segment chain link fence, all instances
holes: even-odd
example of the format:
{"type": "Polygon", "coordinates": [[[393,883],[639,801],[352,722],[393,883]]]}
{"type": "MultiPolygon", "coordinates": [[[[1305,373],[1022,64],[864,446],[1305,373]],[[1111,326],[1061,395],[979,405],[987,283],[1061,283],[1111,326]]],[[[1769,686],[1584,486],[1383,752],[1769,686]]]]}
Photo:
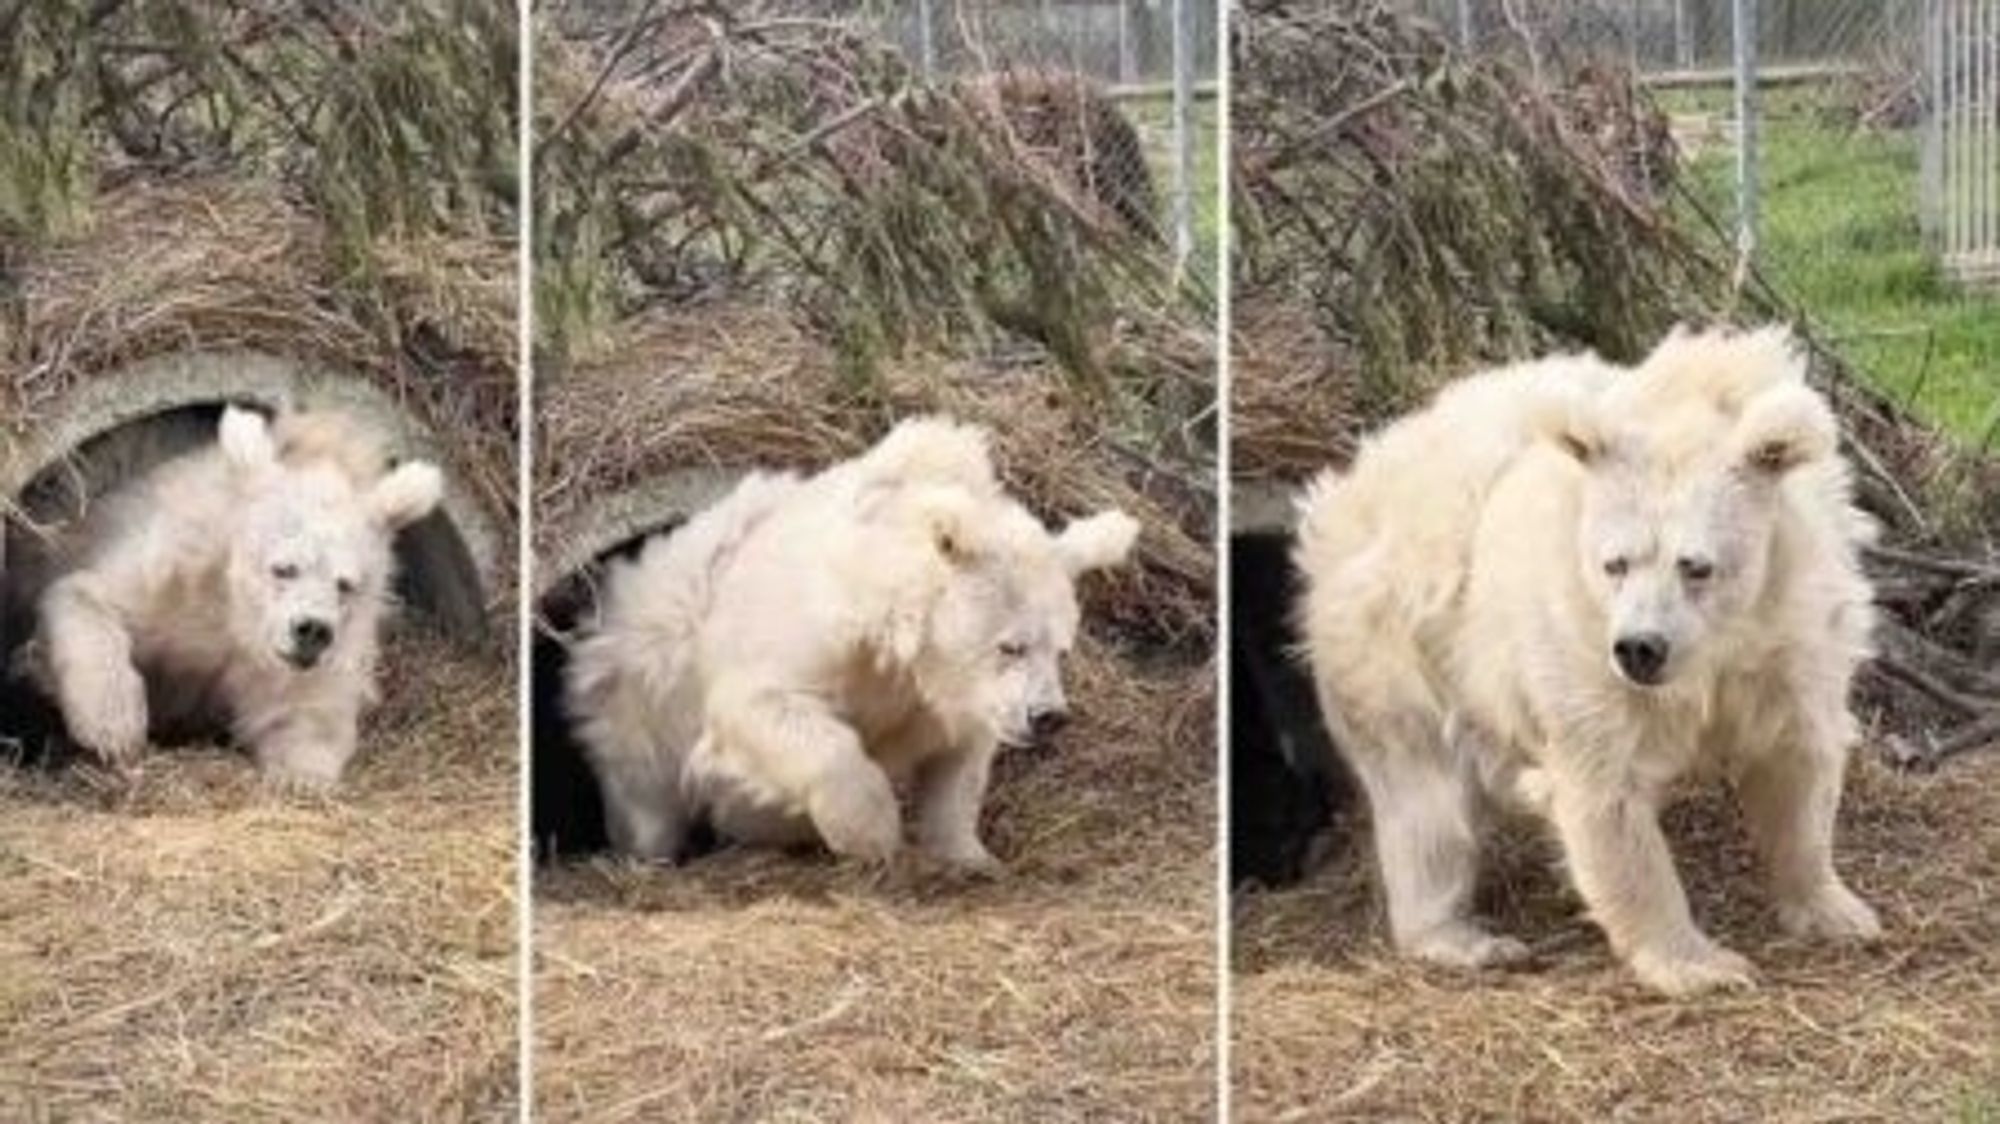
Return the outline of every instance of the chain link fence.
{"type": "Polygon", "coordinates": [[[1138,133],[1144,166],[1105,168],[1105,174],[1122,181],[1156,184],[1156,225],[1172,245],[1179,275],[1205,287],[1214,279],[1217,261],[1219,11],[1212,0],[863,0],[863,7],[920,72],[933,76],[973,79],[1040,74],[1070,75],[1101,89],[1138,133]]]}
{"type": "Polygon", "coordinates": [[[1689,221],[1712,224],[1737,250],[1744,273],[1754,269],[1805,310],[1818,332],[1854,360],[1879,388],[1976,450],[2000,445],[2000,134],[2000,3],[1995,0],[1407,0],[1469,50],[1525,52],[1559,84],[1577,66],[1614,66],[1634,71],[1661,110],[1674,138],[1689,221]]]}

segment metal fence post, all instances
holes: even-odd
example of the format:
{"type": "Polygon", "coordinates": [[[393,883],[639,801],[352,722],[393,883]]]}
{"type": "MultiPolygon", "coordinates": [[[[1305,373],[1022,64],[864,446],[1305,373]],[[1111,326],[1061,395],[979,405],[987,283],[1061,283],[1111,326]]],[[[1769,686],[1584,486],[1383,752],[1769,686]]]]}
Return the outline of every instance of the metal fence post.
{"type": "Polygon", "coordinates": [[[1738,128],[1736,172],[1738,270],[1746,270],[1754,255],[1757,246],[1758,200],[1758,128],[1757,54],[1758,12],[1757,0],[1733,0],[1734,97],[1738,128]]]}
{"type": "Polygon", "coordinates": [[[1131,5],[1134,0],[1117,0],[1117,42],[1119,83],[1129,84],[1135,81],[1136,68],[1133,51],[1131,20],[1131,5]]]}
{"type": "Polygon", "coordinates": [[[1192,38],[1192,4],[1197,0],[1173,0],[1172,13],[1174,181],[1173,187],[1174,275],[1177,281],[1182,277],[1193,248],[1193,130],[1192,126],[1194,53],[1192,38]]]}
{"type": "Polygon", "coordinates": [[[927,78],[934,77],[936,72],[936,55],[931,0],[917,0],[919,51],[920,63],[923,75],[927,78]]]}
{"type": "Polygon", "coordinates": [[[1475,34],[1472,12],[1472,0],[1457,0],[1457,15],[1459,39],[1461,46],[1469,50],[1473,47],[1475,34]]]}
{"type": "Polygon", "coordinates": [[[1678,68],[1684,70],[1692,70],[1694,54],[1687,18],[1687,0],[1674,0],[1675,63],[1678,68]]]}

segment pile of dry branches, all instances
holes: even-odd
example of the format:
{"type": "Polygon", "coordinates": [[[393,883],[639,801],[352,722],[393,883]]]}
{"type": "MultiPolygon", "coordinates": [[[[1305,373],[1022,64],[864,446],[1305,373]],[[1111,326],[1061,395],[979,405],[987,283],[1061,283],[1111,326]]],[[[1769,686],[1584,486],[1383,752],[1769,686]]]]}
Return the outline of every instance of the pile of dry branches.
{"type": "MultiPolygon", "coordinates": [[[[1385,0],[1359,4],[1257,3],[1237,23],[1238,50],[1257,63],[1238,72],[1232,96],[1232,169],[1238,246],[1235,302],[1258,316],[1263,305],[1293,305],[1299,313],[1278,318],[1316,336],[1311,349],[1338,354],[1355,381],[1353,407],[1370,420],[1415,404],[1442,373],[1559,347],[1589,347],[1617,359],[1636,359],[1670,324],[1714,308],[1724,292],[1722,279],[1657,204],[1669,176],[1663,118],[1606,69],[1583,70],[1557,88],[1538,78],[1546,60],[1459,56],[1435,27],[1411,19],[1385,0]]],[[[1252,426],[1284,427],[1292,394],[1275,394],[1252,373],[1235,402],[1235,417],[1252,426]]],[[[1283,470],[1252,443],[1245,443],[1252,469],[1283,470]]],[[[1285,345],[1249,340],[1251,349],[1285,345]]]]}
{"type": "Polygon", "coordinates": [[[512,9],[480,0],[440,0],[418,5],[197,3],[192,0],[51,0],[0,9],[0,432],[33,425],[73,384],[109,367],[171,351],[243,347],[337,365],[380,382],[465,453],[466,471],[495,510],[511,509],[514,414],[515,37],[512,9]]]}
{"type": "Polygon", "coordinates": [[[821,17],[800,2],[665,0],[608,21],[587,4],[558,5],[538,46],[536,296],[542,347],[557,363],[601,343],[609,325],[641,310],[717,293],[755,293],[799,309],[817,334],[833,343],[851,376],[870,377],[882,360],[914,347],[973,353],[1010,338],[1031,340],[1054,356],[1063,372],[1102,396],[1150,400],[1162,390],[1144,326],[1161,319],[1201,319],[1203,302],[1177,290],[1155,227],[1154,202],[1135,133],[1115,107],[1078,79],[1041,72],[1000,73],[968,81],[927,82],[865,20],[821,17]]]}
{"type": "Polygon", "coordinates": [[[589,511],[610,496],[690,466],[818,468],[862,449],[902,416],[941,411],[992,426],[1009,481],[1052,521],[1118,503],[1147,524],[1138,569],[1101,588],[1121,628],[1150,640],[1197,645],[1212,635],[1214,349],[1206,296],[1176,285],[1137,135],[1114,104],[1079,78],[1044,72],[997,72],[976,78],[927,81],[864,19],[789,0],[654,0],[606,17],[592,4],[557,5],[537,45],[537,502],[538,557],[571,557],[589,511]]]}
{"type": "MultiPolygon", "coordinates": [[[[1549,44],[1524,37],[1513,51],[1462,57],[1441,31],[1383,0],[1355,5],[1264,0],[1238,21],[1239,47],[1256,65],[1238,67],[1233,144],[1239,238],[1233,456],[1239,475],[1295,480],[1348,456],[1358,435],[1419,402],[1442,381],[1481,367],[1560,349],[1589,348],[1619,362],[1638,359],[1673,323],[1806,318],[1753,271],[1739,276],[1723,235],[1674,184],[1658,112],[1626,78],[1602,66],[1568,67],[1549,44]]],[[[1891,751],[1907,762],[1929,762],[2000,739],[2000,566],[1993,554],[2000,531],[2000,469],[1967,456],[1875,392],[1832,351],[1813,343],[1813,376],[1840,412],[1863,503],[1886,526],[1885,545],[1868,556],[1888,614],[1862,692],[1887,727],[1891,751]]]]}
{"type": "MultiPolygon", "coordinates": [[[[856,387],[842,377],[833,350],[781,310],[751,303],[712,304],[655,311],[624,325],[622,347],[537,388],[535,471],[536,556],[545,559],[571,555],[568,540],[606,498],[671,472],[693,467],[813,469],[864,450],[899,418],[938,411],[989,427],[1002,476],[1042,518],[1058,523],[1110,505],[1121,507],[1142,521],[1137,564],[1088,585],[1093,613],[1103,612],[1126,637],[1203,653],[1213,637],[1213,494],[1209,476],[1134,436],[1106,430],[1085,396],[1039,362],[998,369],[981,362],[928,355],[887,362],[871,382],[856,387]]],[[[1206,353],[1205,338],[1182,341],[1190,353],[1206,353]]]]}

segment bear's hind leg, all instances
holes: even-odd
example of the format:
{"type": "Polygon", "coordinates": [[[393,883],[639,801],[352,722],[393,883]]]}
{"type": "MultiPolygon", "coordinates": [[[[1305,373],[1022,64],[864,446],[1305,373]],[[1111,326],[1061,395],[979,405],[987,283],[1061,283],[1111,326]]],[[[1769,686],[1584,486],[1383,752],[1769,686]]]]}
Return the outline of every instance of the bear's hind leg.
{"type": "Polygon", "coordinates": [[[613,847],[625,855],[653,862],[674,863],[682,857],[692,820],[682,794],[677,760],[648,754],[619,756],[598,753],[590,758],[603,800],[607,832],[613,847]]]}

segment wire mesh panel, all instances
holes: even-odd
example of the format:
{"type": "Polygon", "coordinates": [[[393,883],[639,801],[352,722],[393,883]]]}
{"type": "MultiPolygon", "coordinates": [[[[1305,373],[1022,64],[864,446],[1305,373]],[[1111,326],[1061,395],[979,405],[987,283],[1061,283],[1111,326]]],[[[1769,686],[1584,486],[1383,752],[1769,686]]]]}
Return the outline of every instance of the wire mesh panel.
{"type": "Polygon", "coordinates": [[[2000,369],[2000,95],[2000,0],[1378,0],[1422,15],[1431,25],[1476,54],[1522,57],[1553,90],[1573,89],[1596,73],[1633,73],[1672,139],[1666,176],[1682,194],[1681,216],[1710,231],[1735,260],[1737,284],[1769,283],[1898,404],[1976,448],[2000,444],[2000,409],[1991,372],[2000,369]],[[1739,12],[1748,35],[1736,42],[1739,12]]]}
{"type": "MultiPolygon", "coordinates": [[[[1726,70],[1733,56],[1734,0],[1417,0],[1422,11],[1454,32],[1460,42],[1476,44],[1522,35],[1559,40],[1571,51],[1623,55],[1645,72],[1726,70]]],[[[1792,66],[1850,61],[1867,51],[1887,20],[1896,19],[1903,0],[1760,0],[1757,19],[1760,54],[1769,66],[1792,66]]]]}
{"type": "Polygon", "coordinates": [[[1959,281],[1988,287],[2000,282],[2000,143],[2000,100],[2000,3],[1995,0],[1930,0],[1927,6],[1926,38],[1930,105],[1925,154],[1926,220],[1946,274],[1959,281]]]}

